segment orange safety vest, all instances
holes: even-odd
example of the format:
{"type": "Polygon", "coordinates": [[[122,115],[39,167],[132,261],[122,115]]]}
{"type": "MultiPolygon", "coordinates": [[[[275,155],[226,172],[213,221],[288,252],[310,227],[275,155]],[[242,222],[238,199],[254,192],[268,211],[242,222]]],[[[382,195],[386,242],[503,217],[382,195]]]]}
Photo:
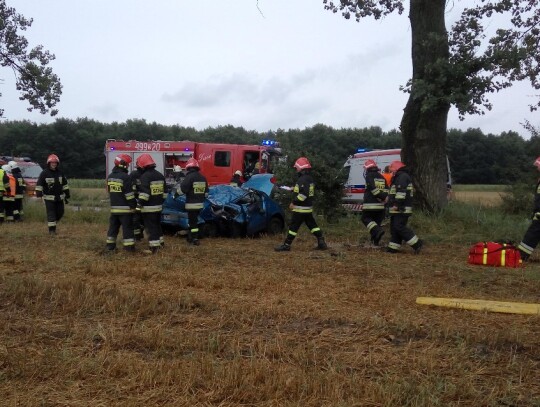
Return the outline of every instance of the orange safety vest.
{"type": "Polygon", "coordinates": [[[390,173],[382,173],[382,176],[385,178],[387,186],[389,187],[391,186],[392,174],[390,173]]]}
{"type": "Polygon", "coordinates": [[[13,175],[8,173],[10,188],[10,192],[5,191],[5,195],[7,196],[14,197],[16,193],[16,187],[17,183],[16,179],[13,175]]]}

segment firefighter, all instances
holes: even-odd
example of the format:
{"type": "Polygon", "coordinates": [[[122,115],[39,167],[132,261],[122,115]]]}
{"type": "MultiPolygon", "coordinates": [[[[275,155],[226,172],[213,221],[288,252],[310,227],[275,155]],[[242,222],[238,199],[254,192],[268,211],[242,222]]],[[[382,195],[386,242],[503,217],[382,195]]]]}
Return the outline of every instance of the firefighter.
{"type": "Polygon", "coordinates": [[[59,159],[57,155],[52,154],[47,157],[47,167],[41,173],[36,184],[35,192],[38,198],[43,198],[46,208],[47,218],[49,234],[56,235],[57,222],[64,216],[64,204],[67,204],[70,197],[70,192],[68,182],[62,171],[59,168],[59,159]]]}
{"type": "Polygon", "coordinates": [[[114,168],[107,178],[107,185],[111,206],[109,222],[109,228],[106,241],[106,250],[113,252],[116,248],[116,239],[118,235],[120,227],[122,227],[123,243],[124,250],[131,252],[135,252],[135,243],[132,214],[135,210],[136,204],[135,195],[132,187],[131,180],[128,174],[128,167],[132,160],[130,156],[126,154],[119,154],[114,161],[114,168]]]}
{"type": "Polygon", "coordinates": [[[412,208],[413,190],[412,179],[403,162],[397,160],[390,163],[390,170],[393,174],[388,200],[390,216],[391,234],[391,238],[387,248],[387,252],[392,253],[397,253],[400,249],[403,240],[413,248],[415,254],[419,254],[422,247],[423,243],[407,225],[409,218],[412,213],[412,208]]]}
{"type": "MultiPolygon", "coordinates": [[[[143,240],[144,236],[144,230],[141,213],[141,209],[139,205],[137,205],[132,217],[133,224],[134,236],[137,241],[143,240]]],[[[133,191],[136,202],[138,202],[139,191],[141,182],[140,180],[142,172],[142,169],[137,166],[134,170],[132,170],[129,176],[133,191]]]]}
{"type": "Polygon", "coordinates": [[[230,182],[231,187],[232,186],[236,186],[241,187],[241,186],[243,183],[241,179],[242,173],[242,171],[238,170],[236,170],[230,182]]]}
{"type": "Polygon", "coordinates": [[[14,220],[15,193],[16,183],[15,179],[11,173],[11,170],[9,164],[2,165],[2,169],[7,176],[9,181],[9,187],[4,191],[3,198],[4,204],[5,220],[9,222],[15,221],[14,220]]]}
{"type": "Polygon", "coordinates": [[[142,173],[140,177],[140,181],[138,201],[140,208],[144,226],[148,236],[150,252],[155,253],[162,247],[163,239],[163,235],[161,225],[161,215],[163,202],[166,196],[165,187],[165,176],[155,169],[156,165],[151,155],[146,153],[139,156],[136,161],[136,166],[142,169],[142,173]]]}
{"type": "Polygon", "coordinates": [[[15,200],[13,214],[15,221],[21,221],[23,213],[23,202],[24,194],[26,190],[26,184],[22,175],[22,173],[16,161],[11,161],[7,164],[10,166],[11,172],[15,180],[15,200]]]}
{"type": "Polygon", "coordinates": [[[200,212],[203,208],[205,199],[208,195],[208,184],[206,179],[200,171],[198,160],[191,158],[186,162],[186,168],[187,174],[180,186],[182,192],[186,195],[185,208],[188,213],[189,228],[188,235],[188,243],[197,246],[200,244],[199,240],[198,217],[200,212]]]}
{"type": "MultiPolygon", "coordinates": [[[[540,179],[539,179],[536,186],[533,203],[534,207],[533,210],[532,221],[518,247],[523,261],[528,261],[530,256],[540,241],[540,179]]],[[[533,164],[540,172],[540,156],[536,158],[533,164]]]]}
{"type": "Polygon", "coordinates": [[[364,164],[365,189],[361,220],[368,230],[371,236],[371,240],[374,245],[378,246],[381,239],[385,232],[381,226],[385,216],[385,204],[388,194],[387,185],[385,179],[379,170],[375,161],[371,159],[367,159],[364,164]]]}
{"type": "Polygon", "coordinates": [[[275,247],[275,251],[281,252],[284,251],[290,251],[291,245],[297,234],[300,227],[304,221],[312,234],[317,237],[318,244],[315,249],[324,250],[328,248],[321,230],[318,226],[313,216],[313,203],[315,191],[315,186],[314,181],[310,173],[311,165],[306,157],[299,157],[293,165],[297,172],[298,179],[293,189],[295,195],[292,202],[289,206],[293,213],[291,222],[286,239],[282,245],[275,247]]]}
{"type": "Polygon", "coordinates": [[[0,167],[0,223],[3,223],[5,219],[5,210],[4,195],[6,192],[10,193],[10,181],[9,177],[7,173],[3,168],[4,167],[0,167]]]}

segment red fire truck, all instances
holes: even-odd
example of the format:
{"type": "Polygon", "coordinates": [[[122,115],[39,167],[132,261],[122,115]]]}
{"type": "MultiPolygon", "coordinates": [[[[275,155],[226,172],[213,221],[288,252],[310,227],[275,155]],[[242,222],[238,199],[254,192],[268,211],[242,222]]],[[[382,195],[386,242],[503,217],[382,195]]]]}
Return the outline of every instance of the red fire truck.
{"type": "Polygon", "coordinates": [[[127,141],[110,139],[105,143],[106,173],[109,174],[114,164],[114,159],[120,152],[130,155],[133,161],[131,165],[133,167],[137,158],[144,153],[150,154],[156,163],[156,169],[164,174],[168,185],[174,184],[177,171],[181,169],[184,170],[187,160],[192,157],[196,158],[199,162],[201,171],[208,180],[209,185],[224,184],[229,183],[234,173],[239,170],[244,174],[244,178],[248,178],[256,168],[259,173],[272,173],[274,165],[281,154],[281,150],[276,142],[264,139],[262,145],[247,145],[204,143],[189,141],[141,141],[131,140],[127,141]]]}

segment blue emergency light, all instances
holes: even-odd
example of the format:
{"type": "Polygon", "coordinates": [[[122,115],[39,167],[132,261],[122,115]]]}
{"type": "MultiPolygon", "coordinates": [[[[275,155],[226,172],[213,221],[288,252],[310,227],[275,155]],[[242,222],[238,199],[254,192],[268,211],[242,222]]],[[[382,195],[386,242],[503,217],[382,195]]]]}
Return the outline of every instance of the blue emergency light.
{"type": "Polygon", "coordinates": [[[357,153],[360,153],[372,151],[372,149],[366,148],[358,148],[357,151],[357,153]]]}
{"type": "Polygon", "coordinates": [[[280,144],[277,141],[273,140],[268,140],[264,139],[266,140],[262,140],[262,145],[271,146],[277,146],[280,144]]]}

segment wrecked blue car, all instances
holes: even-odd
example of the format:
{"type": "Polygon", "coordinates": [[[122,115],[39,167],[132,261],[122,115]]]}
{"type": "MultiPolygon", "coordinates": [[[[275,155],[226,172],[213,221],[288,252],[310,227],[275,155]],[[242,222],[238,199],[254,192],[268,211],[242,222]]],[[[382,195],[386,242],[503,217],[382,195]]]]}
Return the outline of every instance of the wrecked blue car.
{"type": "MultiPolygon", "coordinates": [[[[261,233],[276,234],[283,232],[285,215],[282,209],[270,196],[274,187],[272,174],[259,174],[252,177],[240,187],[225,185],[213,186],[209,188],[209,194],[199,215],[199,228],[204,236],[227,236],[232,237],[255,236],[261,233]]],[[[188,229],[188,217],[185,208],[185,197],[177,184],[171,189],[163,205],[161,225],[167,230],[174,230],[182,233],[188,229]]]]}

